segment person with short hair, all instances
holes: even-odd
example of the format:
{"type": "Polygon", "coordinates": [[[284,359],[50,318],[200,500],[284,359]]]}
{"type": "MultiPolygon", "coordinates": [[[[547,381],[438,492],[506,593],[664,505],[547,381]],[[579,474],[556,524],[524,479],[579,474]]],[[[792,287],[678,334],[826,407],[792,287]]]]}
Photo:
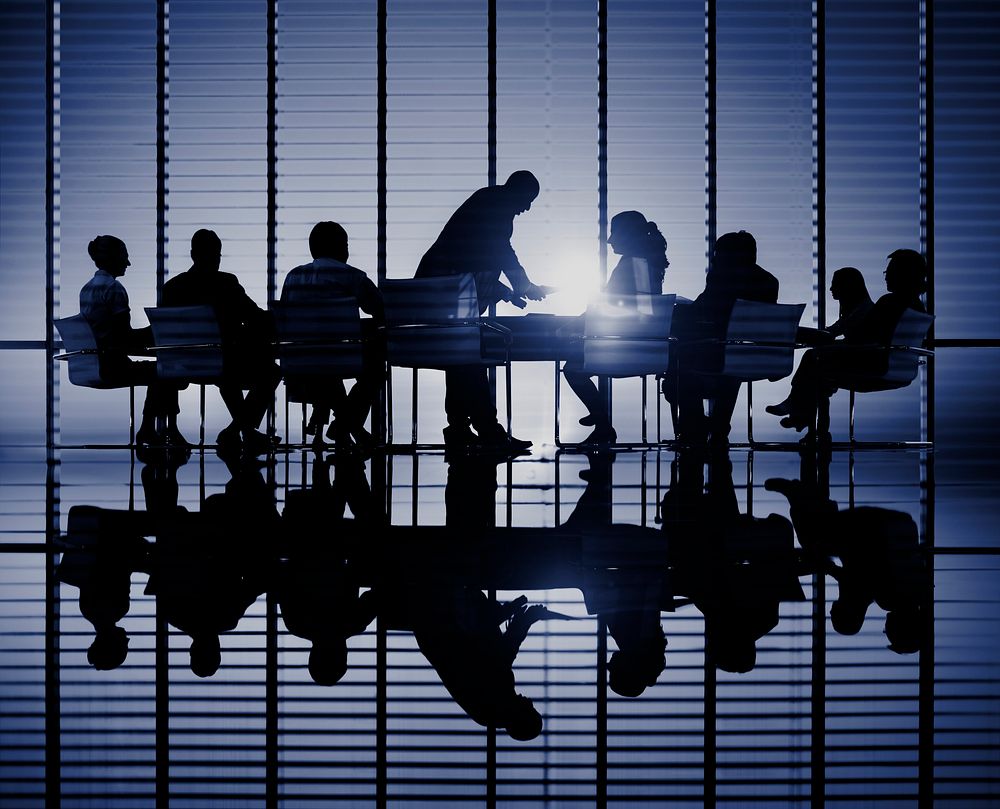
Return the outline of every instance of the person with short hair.
{"type": "Polygon", "coordinates": [[[323,430],[333,408],[336,418],[325,434],[343,447],[356,445],[369,450],[375,442],[364,426],[385,377],[384,339],[379,330],[385,322],[381,293],[365,272],[348,264],[349,253],[348,234],[338,222],[320,221],[312,229],[308,240],[313,261],[290,270],[283,282],[280,298],[282,302],[310,301],[320,299],[351,297],[357,300],[360,309],[372,317],[362,322],[363,354],[364,367],[348,395],[341,379],[331,379],[317,395],[306,431],[321,442],[323,430]]]}
{"type": "Polygon", "coordinates": [[[217,441],[221,451],[234,452],[241,449],[251,456],[271,450],[278,440],[261,433],[258,428],[273,400],[274,393],[282,375],[274,361],[270,341],[273,331],[269,313],[261,309],[247,294],[235,275],[220,271],[222,243],[215,231],[200,228],[191,238],[191,268],[168,280],[163,287],[161,305],[167,307],[208,305],[213,308],[218,322],[223,352],[223,375],[218,387],[232,419],[230,424],[219,433],[217,441]]]}
{"type": "Polygon", "coordinates": [[[131,324],[128,294],[119,280],[131,264],[125,243],[113,235],[99,235],[88,244],[88,253],[97,267],[95,274],[80,291],[80,311],[92,329],[97,343],[100,376],[109,385],[145,385],[147,389],[140,426],[135,436],[136,444],[142,446],[162,443],[185,448],[190,446],[175,424],[179,410],[177,397],[178,385],[158,380],[155,362],[136,362],[129,357],[129,353],[143,353],[154,343],[151,328],[134,329],[131,324]],[[159,417],[166,423],[163,433],[158,433],[156,422],[159,417]]]}
{"type": "MultiPolygon", "coordinates": [[[[507,301],[522,308],[526,305],[525,299],[540,300],[546,296],[546,290],[530,281],[511,245],[514,218],[529,209],[539,193],[539,182],[530,171],[522,170],[513,172],[503,185],[477,189],[452,215],[433,244],[420,260],[415,277],[422,278],[472,273],[475,277],[480,313],[500,301],[507,301]],[[511,283],[510,288],[500,280],[501,273],[511,283]]],[[[494,450],[520,452],[530,447],[532,442],[513,438],[498,422],[486,368],[481,366],[461,366],[445,370],[446,385],[445,406],[448,424],[444,432],[445,443],[451,448],[479,447],[494,450]]]]}

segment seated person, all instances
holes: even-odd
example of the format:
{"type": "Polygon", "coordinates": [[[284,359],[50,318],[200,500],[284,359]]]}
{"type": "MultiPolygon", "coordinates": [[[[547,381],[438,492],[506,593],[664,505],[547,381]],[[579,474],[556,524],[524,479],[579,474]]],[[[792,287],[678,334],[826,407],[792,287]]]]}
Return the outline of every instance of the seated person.
{"type": "MultiPolygon", "coordinates": [[[[839,346],[822,349],[810,349],[803,357],[793,380],[789,396],[785,401],[765,409],[774,414],[783,416],[781,426],[799,431],[808,428],[806,440],[829,440],[828,424],[816,425],[817,410],[826,404],[838,388],[831,380],[839,375],[863,373],[877,374],[885,361],[884,352],[842,350],[839,346]]],[[[894,331],[903,313],[908,309],[926,312],[919,296],[926,290],[926,264],[922,255],[913,250],[899,249],[890,254],[885,274],[887,293],[859,317],[853,319],[844,327],[843,349],[889,346],[894,331]]]]}
{"type": "MultiPolygon", "coordinates": [[[[874,305],[861,272],[853,267],[843,267],[834,273],[831,282],[830,291],[833,298],[840,303],[838,320],[825,329],[800,328],[797,337],[798,341],[813,345],[827,344],[839,337],[845,337],[852,333],[867,315],[874,305]]],[[[777,404],[765,406],[765,410],[772,415],[787,416],[791,408],[790,397],[777,404]]],[[[815,358],[815,353],[807,353],[803,358],[809,357],[807,364],[815,358]]],[[[805,374],[810,373],[807,368],[801,372],[805,374]]],[[[793,376],[793,386],[798,384],[793,376]]]]}
{"type": "MultiPolygon", "coordinates": [[[[608,241],[614,252],[622,257],[616,266],[603,290],[605,298],[625,303],[638,294],[662,294],[663,279],[669,263],[666,257],[666,241],[654,222],[648,221],[638,211],[624,211],[611,219],[608,241]]],[[[588,414],[579,421],[586,426],[594,426],[594,430],[583,442],[589,444],[613,443],[618,437],[611,424],[606,403],[589,375],[583,372],[581,359],[566,361],[563,370],[567,383],[588,409],[588,414]]],[[[583,330],[582,317],[579,332],[583,330]]]]}
{"type": "Polygon", "coordinates": [[[768,303],[777,303],[779,284],[776,278],[757,264],[757,247],[754,237],[745,231],[724,234],[716,241],[711,268],[707,274],[705,289],[692,303],[676,310],[671,334],[681,342],[671,359],[671,366],[662,383],[663,396],[678,407],[677,437],[685,443],[702,444],[710,437],[713,443],[728,445],[732,417],[741,382],[727,377],[718,377],[707,380],[702,374],[717,371],[721,364],[722,353],[720,347],[691,342],[725,338],[733,304],[738,299],[768,303]],[[703,402],[706,398],[711,400],[710,414],[706,419],[703,402]]]}
{"type": "Polygon", "coordinates": [[[126,244],[114,236],[102,235],[95,238],[88,244],[88,252],[98,269],[93,277],[80,291],[80,312],[93,330],[97,343],[101,378],[109,385],[145,385],[147,389],[140,427],[134,438],[138,445],[165,443],[188,448],[188,443],[176,426],[176,416],[178,412],[177,385],[157,380],[155,362],[134,362],[127,354],[143,352],[153,343],[151,328],[132,329],[128,294],[119,279],[130,265],[126,244]],[[156,420],[161,417],[165,420],[165,430],[162,435],[157,432],[156,420]]]}
{"type": "Polygon", "coordinates": [[[376,286],[363,271],[348,265],[348,235],[342,226],[332,220],[316,223],[310,234],[309,244],[313,262],[293,268],[285,278],[279,299],[283,302],[310,301],[318,299],[350,296],[357,300],[361,310],[372,316],[362,324],[364,343],[364,368],[350,392],[346,396],[342,379],[332,379],[318,391],[306,432],[320,439],[332,407],[336,407],[336,418],[325,434],[342,446],[355,443],[368,449],[375,443],[364,426],[385,377],[385,359],[377,329],[385,324],[381,294],[376,286]]]}
{"type": "Polygon", "coordinates": [[[281,378],[280,371],[273,361],[270,340],[272,329],[269,314],[260,308],[246,293],[235,275],[220,271],[222,243],[214,231],[201,229],[194,234],[191,241],[192,268],[168,280],[163,288],[161,305],[167,307],[209,305],[215,310],[223,347],[223,377],[219,384],[220,393],[232,418],[231,423],[218,434],[217,444],[227,452],[242,449],[252,456],[267,451],[277,442],[257,430],[273,400],[274,392],[281,378]],[[248,389],[248,394],[244,399],[243,389],[248,389]]]}

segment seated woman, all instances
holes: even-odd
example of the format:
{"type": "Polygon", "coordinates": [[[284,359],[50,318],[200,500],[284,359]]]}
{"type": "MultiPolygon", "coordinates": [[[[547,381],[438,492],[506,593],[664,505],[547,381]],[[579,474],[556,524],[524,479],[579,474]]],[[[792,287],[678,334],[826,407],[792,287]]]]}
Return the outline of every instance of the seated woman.
{"type": "Polygon", "coordinates": [[[151,327],[136,329],[131,326],[129,300],[126,290],[119,280],[131,265],[126,244],[112,235],[99,235],[88,244],[88,253],[98,270],[80,291],[80,311],[93,330],[98,349],[100,374],[105,383],[116,386],[145,385],[147,389],[140,426],[135,436],[136,445],[168,444],[178,448],[191,446],[177,428],[176,419],[178,412],[178,389],[184,385],[158,380],[155,362],[136,362],[129,357],[130,353],[145,353],[153,341],[151,327]],[[164,433],[157,432],[157,418],[162,418],[165,424],[164,433]]]}
{"type": "MultiPolygon", "coordinates": [[[[669,262],[666,257],[666,241],[657,226],[637,211],[624,211],[611,219],[608,241],[614,252],[622,257],[616,266],[603,290],[606,299],[626,301],[637,294],[662,294],[663,281],[669,262]]],[[[592,379],[582,368],[582,358],[566,361],[563,370],[567,383],[588,409],[588,414],[579,420],[582,425],[595,427],[583,443],[592,444],[614,443],[617,435],[611,424],[607,406],[592,379]]]]}
{"type": "MultiPolygon", "coordinates": [[[[887,292],[864,313],[845,322],[843,317],[837,321],[845,337],[837,342],[846,347],[888,346],[902,314],[908,309],[926,312],[919,297],[926,289],[926,264],[922,255],[910,249],[899,249],[889,255],[885,276],[887,292]]],[[[838,388],[829,380],[836,375],[867,372],[868,364],[880,362],[877,352],[840,351],[831,349],[811,349],[806,352],[792,381],[791,393],[784,402],[765,408],[773,414],[786,416],[779,423],[784,427],[800,431],[808,427],[807,440],[830,440],[828,429],[816,429],[816,418],[821,398],[829,399],[838,388]]]]}
{"type": "MultiPolygon", "coordinates": [[[[847,338],[858,326],[874,306],[863,276],[859,270],[853,267],[844,267],[834,272],[831,281],[830,291],[833,298],[840,303],[838,320],[825,329],[799,328],[798,339],[802,342],[812,345],[828,344],[838,337],[847,338]]],[[[778,404],[765,406],[766,412],[778,416],[788,416],[792,410],[792,394],[778,404]]],[[[799,384],[799,373],[809,374],[808,363],[815,361],[815,352],[806,353],[792,382],[793,388],[799,384]]]]}

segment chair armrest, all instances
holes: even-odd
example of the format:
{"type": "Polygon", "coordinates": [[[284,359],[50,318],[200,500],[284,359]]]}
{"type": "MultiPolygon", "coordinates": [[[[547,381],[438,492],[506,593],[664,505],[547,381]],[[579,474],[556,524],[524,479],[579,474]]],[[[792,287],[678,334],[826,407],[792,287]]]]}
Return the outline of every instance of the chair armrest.
{"type": "Polygon", "coordinates": [[[494,332],[503,336],[505,345],[509,347],[513,343],[513,338],[511,329],[488,320],[480,320],[480,327],[494,332]]]}

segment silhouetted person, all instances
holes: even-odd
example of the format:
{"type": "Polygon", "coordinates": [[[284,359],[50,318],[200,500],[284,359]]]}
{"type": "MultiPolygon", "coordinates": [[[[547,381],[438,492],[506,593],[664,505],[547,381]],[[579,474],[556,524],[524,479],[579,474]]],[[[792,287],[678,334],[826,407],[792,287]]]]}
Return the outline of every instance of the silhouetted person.
{"type": "MultiPolygon", "coordinates": [[[[545,297],[545,290],[529,280],[510,243],[514,218],[529,209],[539,192],[539,182],[529,171],[515,171],[502,186],[482,188],[473,193],[453,214],[434,243],[423,256],[416,271],[417,278],[474,273],[481,313],[502,299],[524,308],[526,299],[539,300],[545,297]],[[510,283],[510,288],[499,280],[502,273],[510,283]]],[[[481,366],[461,366],[445,370],[446,390],[445,403],[448,425],[444,432],[445,442],[452,448],[479,446],[493,450],[518,452],[528,448],[532,442],[514,438],[498,423],[486,367],[481,366]]]]}
{"type": "Polygon", "coordinates": [[[799,431],[808,428],[806,440],[830,440],[828,419],[817,426],[817,411],[820,407],[827,415],[829,398],[838,390],[835,379],[853,374],[876,375],[886,370],[887,354],[878,347],[889,347],[895,329],[906,309],[926,312],[919,296],[926,290],[926,264],[922,255],[913,250],[901,249],[890,254],[885,274],[887,290],[864,315],[851,322],[845,331],[843,340],[832,347],[807,350],[793,379],[789,398],[768,412],[778,409],[788,414],[780,421],[781,426],[799,431]]]}
{"type": "Polygon", "coordinates": [[[745,231],[724,234],[716,241],[711,268],[706,277],[705,289],[690,305],[678,307],[674,316],[672,333],[680,342],[662,386],[663,395],[678,407],[677,437],[686,443],[700,444],[710,437],[715,444],[728,445],[732,417],[741,382],[735,379],[719,376],[708,380],[701,374],[718,372],[721,368],[723,350],[720,345],[692,342],[724,339],[734,302],[738,299],[768,303],[777,303],[779,287],[777,279],[757,264],[757,247],[754,237],[745,231]],[[710,399],[710,414],[706,419],[703,402],[710,399]]]}
{"type": "Polygon", "coordinates": [[[364,426],[385,377],[385,357],[379,328],[385,324],[381,294],[376,286],[363,271],[347,264],[349,254],[347,233],[340,224],[330,221],[316,223],[310,234],[309,243],[313,262],[293,268],[284,279],[280,298],[282,302],[312,301],[318,299],[352,297],[371,318],[362,321],[362,335],[364,342],[364,367],[349,394],[345,394],[343,380],[333,378],[318,393],[306,432],[321,437],[332,408],[336,410],[336,419],[327,431],[327,436],[342,446],[354,443],[366,450],[372,447],[373,439],[364,426]]]}
{"type": "Polygon", "coordinates": [[[895,510],[866,506],[842,509],[829,497],[829,453],[809,453],[803,453],[799,480],[773,478],[766,481],[765,489],[781,492],[788,500],[792,519],[801,547],[812,559],[812,567],[832,576],[838,582],[838,595],[830,610],[831,625],[838,634],[855,635],[861,630],[871,605],[876,604],[886,611],[885,631],[890,649],[901,654],[919,652],[924,638],[924,611],[930,596],[932,577],[920,545],[917,525],[909,514],[895,510]]]}
{"type": "Polygon", "coordinates": [[[126,630],[118,625],[127,614],[130,607],[131,576],[136,571],[148,569],[149,543],[143,538],[145,513],[105,509],[93,506],[74,506],[70,511],[64,549],[57,571],[58,580],[79,588],[79,606],[81,614],[94,627],[95,635],[87,653],[88,662],[98,670],[111,670],[123,665],[127,655],[129,639],[126,630]]]}
{"type": "MultiPolygon", "coordinates": [[[[654,222],[648,221],[639,211],[624,211],[611,219],[608,245],[621,257],[603,290],[605,302],[634,307],[636,294],[655,295],[662,294],[663,279],[669,263],[666,257],[666,241],[654,222]]],[[[613,443],[618,436],[611,423],[606,402],[599,392],[591,377],[582,370],[582,359],[572,359],[564,364],[563,373],[570,387],[588,409],[588,414],[579,420],[582,425],[595,427],[592,433],[584,440],[585,444],[613,443]]],[[[580,318],[579,333],[583,334],[583,317],[580,318]]]]}
{"type": "Polygon", "coordinates": [[[171,531],[157,537],[153,566],[146,592],[156,597],[158,611],[168,623],[191,637],[190,664],[192,672],[200,677],[212,676],[221,664],[221,634],[235,629],[247,610],[265,590],[270,575],[273,544],[280,531],[279,515],[275,506],[273,488],[265,482],[253,458],[245,458],[241,461],[222,453],[231,475],[223,491],[206,497],[200,513],[190,514],[171,531]]]}
{"type": "Polygon", "coordinates": [[[477,589],[456,584],[452,586],[433,587],[417,594],[411,607],[414,636],[422,653],[437,672],[443,684],[462,709],[481,726],[504,728],[512,739],[524,741],[534,739],[542,732],[543,720],[530,699],[517,693],[513,668],[514,660],[532,624],[546,614],[542,605],[526,606],[524,597],[502,604],[489,598],[477,589]],[[499,624],[505,621],[508,625],[501,631],[499,624]]]}
{"type": "MultiPolygon", "coordinates": [[[[839,302],[838,320],[825,329],[800,328],[797,337],[799,341],[814,345],[820,345],[832,342],[835,338],[843,338],[853,333],[859,326],[874,306],[863,276],[859,270],[853,267],[843,267],[834,272],[831,281],[830,291],[833,298],[839,302]]],[[[765,410],[772,415],[787,416],[791,411],[792,403],[790,397],[777,404],[766,406],[765,410]]],[[[806,369],[800,373],[807,374],[814,373],[807,367],[817,356],[815,352],[807,352],[800,363],[800,370],[804,362],[806,369]]],[[[802,384],[795,377],[801,372],[797,369],[792,385],[802,384]]]]}
{"type": "Polygon", "coordinates": [[[709,458],[708,488],[702,488],[704,455],[690,451],[680,458],[677,482],[665,496],[662,505],[663,527],[668,537],[674,590],[689,597],[705,618],[706,653],[709,660],[725,672],[746,673],[756,665],[756,642],[778,624],[780,602],[804,598],[798,580],[792,527],[788,520],[774,513],[763,519],[740,513],[732,478],[732,466],[728,455],[716,453],[709,458]]]}
{"type": "Polygon", "coordinates": [[[136,444],[143,445],[163,443],[188,448],[188,443],[175,425],[178,408],[177,385],[157,380],[155,362],[134,362],[128,355],[132,353],[142,353],[153,344],[152,328],[135,329],[131,326],[129,300],[126,290],[119,280],[130,265],[127,247],[120,239],[109,235],[95,237],[88,245],[88,252],[98,269],[93,277],[80,291],[80,311],[95,334],[101,378],[110,385],[145,385],[147,389],[140,426],[135,436],[136,444]],[[162,416],[166,426],[162,435],[157,433],[156,419],[162,416]]]}
{"type": "Polygon", "coordinates": [[[220,271],[222,243],[214,231],[202,229],[195,232],[191,241],[192,268],[168,280],[163,287],[161,305],[167,307],[206,305],[212,307],[217,318],[223,349],[223,376],[218,388],[233,421],[218,434],[217,444],[228,452],[242,450],[253,456],[270,450],[275,443],[258,429],[271,403],[282,374],[274,362],[270,340],[273,330],[269,315],[248,296],[235,275],[220,271]],[[249,391],[244,399],[244,388],[249,391]]]}

